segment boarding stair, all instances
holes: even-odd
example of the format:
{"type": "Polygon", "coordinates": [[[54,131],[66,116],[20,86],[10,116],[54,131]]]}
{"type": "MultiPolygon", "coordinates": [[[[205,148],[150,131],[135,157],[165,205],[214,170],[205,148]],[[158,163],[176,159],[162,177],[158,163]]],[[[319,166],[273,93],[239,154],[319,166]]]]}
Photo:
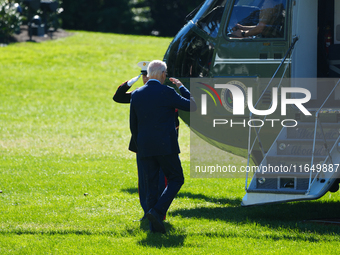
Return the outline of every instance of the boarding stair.
{"type": "MultiPolygon", "coordinates": [[[[319,198],[329,191],[336,191],[339,189],[340,171],[340,129],[339,117],[340,109],[335,109],[323,108],[324,104],[329,98],[328,96],[319,109],[315,110],[315,122],[300,121],[291,126],[284,126],[267,152],[264,152],[259,134],[259,130],[255,129],[256,137],[251,147],[250,144],[251,137],[249,135],[248,148],[248,167],[249,165],[251,152],[256,141],[258,141],[264,157],[258,168],[256,170],[248,187],[248,172],[246,178],[246,194],[242,201],[242,206],[280,202],[315,199],[319,198]],[[321,114],[327,118],[320,118],[321,114]]],[[[331,95],[340,82],[340,79],[330,94],[331,95]]]]}
{"type": "MultiPolygon", "coordinates": [[[[314,109],[307,109],[314,114],[315,120],[308,118],[298,120],[294,120],[294,125],[284,126],[275,140],[270,147],[268,151],[264,151],[262,140],[260,135],[261,127],[249,127],[247,169],[249,169],[252,152],[256,143],[258,144],[263,157],[262,161],[252,176],[249,186],[248,181],[250,173],[246,173],[245,189],[246,193],[242,200],[242,205],[246,206],[291,201],[317,199],[324,195],[327,191],[336,191],[339,189],[340,171],[340,107],[329,107],[328,103],[340,83],[339,79],[321,105],[314,109]],[[255,139],[251,136],[254,132],[256,136],[255,139]]],[[[261,100],[282,66],[287,56],[293,48],[299,38],[295,37],[290,48],[260,97],[254,106],[255,110],[261,100]]],[[[280,82],[277,87],[281,86],[283,78],[287,70],[289,63],[287,63],[280,82]]],[[[253,118],[250,112],[249,118],[250,124],[253,118]]]]}
{"type": "Polygon", "coordinates": [[[339,148],[337,143],[339,137],[340,123],[323,123],[315,130],[315,123],[311,122],[298,122],[295,127],[283,127],[280,133],[267,153],[260,165],[251,183],[247,189],[247,193],[265,193],[288,194],[305,194],[310,193],[310,184],[314,179],[319,182],[325,183],[327,174],[333,166],[334,172],[340,172],[340,168],[335,162],[331,162],[331,158],[340,158],[339,148]],[[334,155],[331,157],[330,151],[334,155]]]}

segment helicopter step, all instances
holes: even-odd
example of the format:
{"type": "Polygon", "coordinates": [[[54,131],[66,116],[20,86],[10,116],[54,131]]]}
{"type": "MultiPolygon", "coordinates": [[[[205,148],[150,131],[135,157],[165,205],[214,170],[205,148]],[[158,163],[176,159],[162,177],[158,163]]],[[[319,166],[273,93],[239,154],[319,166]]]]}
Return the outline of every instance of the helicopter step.
{"type": "MultiPolygon", "coordinates": [[[[302,155],[296,154],[292,154],[294,155],[283,155],[267,156],[267,166],[276,166],[276,168],[279,166],[284,166],[289,167],[291,171],[288,172],[293,172],[293,171],[297,172],[297,169],[300,168],[300,165],[310,164],[311,162],[311,156],[312,154],[306,156],[306,154],[302,155]]],[[[315,156],[314,159],[314,163],[323,163],[323,162],[326,158],[326,156],[315,156]]],[[[300,151],[304,153],[305,151],[301,149],[300,151]]],[[[312,152],[312,147],[311,150],[312,152]]]]}
{"type": "MultiPolygon", "coordinates": [[[[313,139],[287,139],[285,140],[278,140],[277,143],[277,155],[287,155],[291,156],[296,155],[308,156],[312,156],[313,146],[313,139]]],[[[320,139],[316,139],[315,148],[315,156],[327,156],[327,151],[325,147],[324,140],[320,139]]],[[[335,143],[335,139],[330,139],[332,140],[327,140],[328,143],[333,144],[335,143]]]]}
{"type": "Polygon", "coordinates": [[[320,197],[330,190],[339,177],[340,169],[339,165],[340,161],[339,135],[340,123],[322,123],[322,129],[319,125],[315,133],[315,123],[309,122],[299,122],[296,127],[284,127],[270,148],[254,175],[242,201],[242,206],[299,200],[316,199],[320,197]],[[313,154],[314,135],[315,137],[314,157],[313,154]]]}
{"type": "MultiPolygon", "coordinates": [[[[299,122],[297,126],[287,129],[287,138],[290,139],[311,139],[311,141],[314,137],[314,134],[315,126],[314,122],[299,122]]],[[[322,123],[323,133],[325,137],[326,140],[331,139],[337,139],[339,135],[340,131],[340,124],[338,123],[322,123]]],[[[316,139],[323,139],[323,136],[321,131],[318,127],[316,134],[316,139]]]]}

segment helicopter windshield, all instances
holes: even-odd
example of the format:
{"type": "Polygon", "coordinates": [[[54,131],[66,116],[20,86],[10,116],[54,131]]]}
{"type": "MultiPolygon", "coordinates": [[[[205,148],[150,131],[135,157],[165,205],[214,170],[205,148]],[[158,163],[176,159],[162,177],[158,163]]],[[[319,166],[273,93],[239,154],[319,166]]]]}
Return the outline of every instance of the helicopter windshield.
{"type": "Polygon", "coordinates": [[[235,39],[267,38],[284,38],[284,27],[286,15],[286,4],[287,0],[235,0],[234,6],[232,12],[226,31],[228,37],[235,39]]]}
{"type": "Polygon", "coordinates": [[[227,0],[207,0],[195,16],[192,21],[201,29],[203,30],[209,35],[213,37],[216,37],[219,29],[221,20],[224,10],[225,5],[227,0]]]}

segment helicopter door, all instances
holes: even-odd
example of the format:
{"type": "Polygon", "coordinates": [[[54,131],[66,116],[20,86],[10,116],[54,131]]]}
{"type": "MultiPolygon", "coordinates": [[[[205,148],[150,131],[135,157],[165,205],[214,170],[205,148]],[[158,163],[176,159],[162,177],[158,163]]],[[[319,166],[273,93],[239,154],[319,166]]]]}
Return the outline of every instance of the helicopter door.
{"type": "MultiPolygon", "coordinates": [[[[292,58],[292,78],[312,78],[310,79],[292,79],[292,87],[299,87],[308,89],[311,93],[311,99],[317,99],[317,82],[315,78],[317,77],[317,52],[318,14],[318,0],[301,0],[299,1],[293,1],[294,3],[292,7],[293,14],[292,29],[292,36],[298,36],[299,39],[295,46],[292,58]]],[[[296,97],[303,96],[300,94],[296,95],[296,97]]]]}

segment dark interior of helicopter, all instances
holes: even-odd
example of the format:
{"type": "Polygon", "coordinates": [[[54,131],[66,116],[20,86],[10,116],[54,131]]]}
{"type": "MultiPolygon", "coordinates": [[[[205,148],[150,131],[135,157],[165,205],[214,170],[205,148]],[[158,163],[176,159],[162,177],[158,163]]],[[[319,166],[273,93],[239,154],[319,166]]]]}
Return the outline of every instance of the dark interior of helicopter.
{"type": "Polygon", "coordinates": [[[334,0],[319,0],[318,3],[318,54],[318,60],[317,71],[318,69],[317,77],[340,77],[340,65],[336,63],[336,60],[340,61],[340,44],[334,44],[334,21],[335,15],[329,15],[334,13],[334,0]]]}

